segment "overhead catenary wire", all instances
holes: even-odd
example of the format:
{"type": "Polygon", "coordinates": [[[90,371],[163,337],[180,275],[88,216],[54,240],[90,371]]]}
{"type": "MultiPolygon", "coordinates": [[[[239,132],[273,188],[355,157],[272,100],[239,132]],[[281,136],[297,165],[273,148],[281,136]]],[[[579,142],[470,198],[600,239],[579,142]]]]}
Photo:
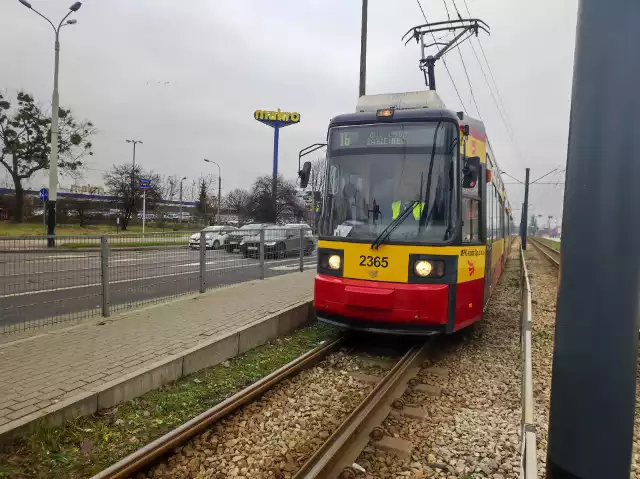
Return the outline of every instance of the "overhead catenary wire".
{"type": "MultiPolygon", "coordinates": [[[[448,75],[456,93],[459,100],[464,111],[468,111],[468,110],[461,96],[457,86],[449,69],[445,58],[443,56],[442,60],[448,75]]],[[[427,24],[428,21],[420,0],[416,0],[417,3],[420,9],[424,19],[427,24]]],[[[432,32],[432,36],[435,42],[437,41],[434,34],[432,32]]]]}
{"type": "MultiPolygon", "coordinates": [[[[475,57],[479,65],[490,92],[495,105],[498,111],[506,131],[513,145],[518,153],[519,152],[510,124],[509,116],[496,81],[485,51],[479,37],[477,41],[483,56],[493,84],[493,88],[490,82],[471,39],[470,40],[470,44],[475,57]]],[[[468,16],[471,17],[470,10],[468,6],[467,0],[463,0],[468,16]]],[[[460,15],[455,0],[452,1],[460,18],[460,15]]]]}
{"type": "MultiPolygon", "coordinates": [[[[473,88],[468,72],[462,53],[460,46],[460,42],[456,46],[467,81],[470,90],[470,94],[479,118],[483,121],[476,98],[474,93],[473,88]]],[[[452,0],[452,2],[459,19],[462,20],[462,18],[458,10],[455,0],[452,0]]],[[[448,18],[450,22],[450,18],[446,0],[443,0],[443,3],[447,12],[448,18]]]]}

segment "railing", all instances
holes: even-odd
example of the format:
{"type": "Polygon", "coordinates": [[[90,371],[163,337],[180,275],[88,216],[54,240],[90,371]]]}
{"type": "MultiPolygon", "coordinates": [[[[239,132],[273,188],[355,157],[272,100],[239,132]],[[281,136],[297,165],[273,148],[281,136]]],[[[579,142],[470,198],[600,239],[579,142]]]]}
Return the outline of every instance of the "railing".
{"type": "Polygon", "coordinates": [[[520,278],[521,292],[521,351],[522,365],[521,398],[522,417],[521,422],[521,464],[520,479],[537,479],[537,454],[534,415],[533,380],[532,363],[532,300],[530,284],[523,250],[520,248],[520,266],[521,274],[520,278]]]}
{"type": "Polygon", "coordinates": [[[118,312],[235,283],[303,270],[315,266],[315,242],[308,227],[272,228],[252,231],[238,230],[233,236],[237,241],[227,241],[228,237],[205,232],[192,234],[183,232],[109,235],[55,236],[55,247],[48,248],[46,236],[0,237],[0,334],[100,315],[106,317],[118,312]]]}

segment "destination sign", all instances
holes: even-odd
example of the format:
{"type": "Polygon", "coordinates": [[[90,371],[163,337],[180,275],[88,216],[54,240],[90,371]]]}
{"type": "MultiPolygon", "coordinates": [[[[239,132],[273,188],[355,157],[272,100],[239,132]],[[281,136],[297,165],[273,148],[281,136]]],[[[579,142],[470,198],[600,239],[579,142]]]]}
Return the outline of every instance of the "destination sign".
{"type": "MultiPolygon", "coordinates": [[[[351,126],[347,127],[336,127],[332,129],[330,140],[330,150],[397,147],[432,147],[436,123],[427,124],[408,124],[351,126]]],[[[444,142],[446,126],[441,124],[436,147],[442,146],[444,142]]]]}

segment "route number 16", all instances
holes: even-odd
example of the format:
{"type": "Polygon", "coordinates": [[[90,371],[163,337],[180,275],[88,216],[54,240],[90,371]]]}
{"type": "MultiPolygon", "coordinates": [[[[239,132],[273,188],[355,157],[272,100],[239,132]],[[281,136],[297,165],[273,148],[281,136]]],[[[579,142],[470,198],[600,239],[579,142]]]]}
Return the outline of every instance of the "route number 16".
{"type": "Polygon", "coordinates": [[[348,134],[344,133],[340,133],[340,146],[343,147],[349,147],[351,143],[351,140],[348,134]]]}

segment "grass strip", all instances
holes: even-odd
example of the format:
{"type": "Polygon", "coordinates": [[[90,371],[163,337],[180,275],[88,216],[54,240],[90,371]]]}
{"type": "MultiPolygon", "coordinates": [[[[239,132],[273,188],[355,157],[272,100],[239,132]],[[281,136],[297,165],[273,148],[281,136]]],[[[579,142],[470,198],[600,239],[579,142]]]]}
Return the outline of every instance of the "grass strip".
{"type": "Polygon", "coordinates": [[[92,416],[79,418],[67,422],[59,427],[51,428],[39,425],[31,431],[0,447],[0,478],[85,478],[93,475],[141,447],[217,404],[252,383],[262,378],[313,348],[321,341],[335,335],[337,329],[322,323],[315,323],[310,326],[297,330],[287,337],[280,338],[215,366],[184,377],[114,408],[102,411],[92,416]]]}
{"type": "Polygon", "coordinates": [[[536,240],[560,252],[560,248],[561,244],[559,241],[555,241],[545,238],[539,237],[535,237],[536,240]]]}

